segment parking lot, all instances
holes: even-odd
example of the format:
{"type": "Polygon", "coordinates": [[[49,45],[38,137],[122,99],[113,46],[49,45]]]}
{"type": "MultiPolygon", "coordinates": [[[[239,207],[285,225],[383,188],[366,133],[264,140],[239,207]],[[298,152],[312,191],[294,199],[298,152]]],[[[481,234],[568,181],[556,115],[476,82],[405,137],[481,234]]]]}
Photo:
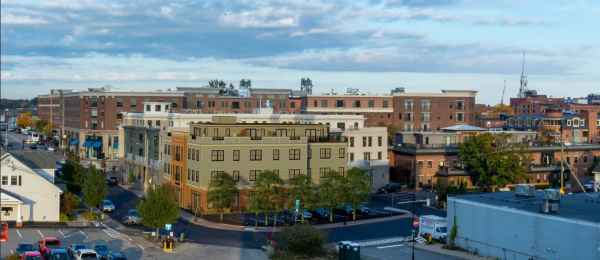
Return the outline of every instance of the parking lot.
{"type": "Polygon", "coordinates": [[[9,228],[9,240],[0,244],[0,256],[4,258],[12,254],[19,243],[29,243],[36,245],[39,240],[44,237],[57,237],[61,242],[61,246],[66,248],[74,243],[83,244],[91,248],[98,244],[107,245],[112,252],[120,252],[127,256],[128,259],[141,259],[143,254],[144,248],[138,244],[130,240],[130,238],[112,229],[92,228],[20,228],[22,229],[9,228]]]}

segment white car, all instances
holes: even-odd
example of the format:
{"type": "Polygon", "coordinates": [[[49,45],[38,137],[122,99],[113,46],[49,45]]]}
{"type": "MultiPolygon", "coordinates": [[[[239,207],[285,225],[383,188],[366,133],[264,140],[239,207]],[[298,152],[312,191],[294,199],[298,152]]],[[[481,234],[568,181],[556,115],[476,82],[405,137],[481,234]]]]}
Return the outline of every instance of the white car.
{"type": "Polygon", "coordinates": [[[102,204],[101,209],[103,212],[113,212],[116,208],[112,201],[108,200],[103,200],[102,204]]]}
{"type": "Polygon", "coordinates": [[[98,256],[95,250],[89,249],[80,249],[82,250],[78,250],[75,255],[75,259],[80,260],[89,260],[98,259],[98,256]]]}
{"type": "Polygon", "coordinates": [[[48,146],[47,149],[49,151],[55,151],[55,148],[52,146],[48,146]]]}

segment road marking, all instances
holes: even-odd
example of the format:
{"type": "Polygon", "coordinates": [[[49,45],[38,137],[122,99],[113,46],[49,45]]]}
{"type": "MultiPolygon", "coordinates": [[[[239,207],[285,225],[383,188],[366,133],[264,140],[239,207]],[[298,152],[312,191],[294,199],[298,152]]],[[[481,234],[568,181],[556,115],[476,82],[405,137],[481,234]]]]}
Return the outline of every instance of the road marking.
{"type": "Polygon", "coordinates": [[[17,229],[15,229],[16,232],[18,236],[22,239],[23,237],[19,230],[17,229]]]}
{"type": "Polygon", "coordinates": [[[88,236],[84,231],[80,230],[78,231],[84,236],[87,241],[88,237],[88,236]]]}
{"type": "Polygon", "coordinates": [[[394,238],[390,238],[378,240],[366,241],[358,242],[358,244],[362,247],[375,246],[387,244],[397,243],[409,241],[412,239],[409,237],[392,237],[394,238]]]}
{"type": "Polygon", "coordinates": [[[65,238],[65,234],[62,232],[63,231],[59,229],[58,232],[60,233],[63,238],[65,238]]]}
{"type": "Polygon", "coordinates": [[[142,251],[146,249],[142,246],[138,244],[136,244],[142,251]]]}
{"type": "Polygon", "coordinates": [[[45,237],[43,233],[42,234],[41,230],[37,229],[39,230],[36,230],[42,239],[43,238],[45,237]]]}
{"type": "Polygon", "coordinates": [[[388,248],[401,247],[406,245],[402,244],[396,244],[396,245],[380,246],[376,248],[379,249],[384,249],[388,248]]]}

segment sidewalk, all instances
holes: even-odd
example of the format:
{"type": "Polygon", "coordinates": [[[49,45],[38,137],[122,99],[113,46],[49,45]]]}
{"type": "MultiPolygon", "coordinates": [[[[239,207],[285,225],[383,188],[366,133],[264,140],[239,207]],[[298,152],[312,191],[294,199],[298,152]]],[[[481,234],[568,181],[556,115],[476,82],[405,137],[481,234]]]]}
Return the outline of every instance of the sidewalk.
{"type": "MultiPolygon", "coordinates": [[[[187,211],[181,210],[180,217],[191,223],[209,228],[225,230],[237,231],[252,232],[275,232],[279,231],[283,227],[264,227],[244,226],[234,225],[209,221],[200,217],[196,217],[187,211]]],[[[384,222],[407,218],[412,217],[408,214],[395,216],[370,219],[354,221],[349,221],[344,224],[343,222],[337,223],[314,225],[313,226],[319,229],[327,229],[343,227],[347,227],[368,224],[384,222]]]]}
{"type": "Polygon", "coordinates": [[[438,254],[450,256],[467,260],[485,260],[496,259],[494,258],[478,256],[477,256],[464,251],[452,250],[445,249],[443,248],[443,244],[437,244],[427,245],[415,243],[415,248],[436,253],[438,254]]]}

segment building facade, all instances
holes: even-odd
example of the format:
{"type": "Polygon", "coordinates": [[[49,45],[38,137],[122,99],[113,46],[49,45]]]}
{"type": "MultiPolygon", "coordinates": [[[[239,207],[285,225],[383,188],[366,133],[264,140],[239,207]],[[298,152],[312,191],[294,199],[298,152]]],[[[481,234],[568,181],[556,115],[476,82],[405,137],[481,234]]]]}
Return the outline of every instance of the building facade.
{"type": "Polygon", "coordinates": [[[25,222],[59,222],[60,218],[60,197],[62,190],[54,184],[52,176],[44,175],[34,169],[31,168],[8,153],[4,153],[1,157],[0,185],[1,191],[0,211],[2,221],[7,221],[14,222],[19,226],[25,222]]]}

